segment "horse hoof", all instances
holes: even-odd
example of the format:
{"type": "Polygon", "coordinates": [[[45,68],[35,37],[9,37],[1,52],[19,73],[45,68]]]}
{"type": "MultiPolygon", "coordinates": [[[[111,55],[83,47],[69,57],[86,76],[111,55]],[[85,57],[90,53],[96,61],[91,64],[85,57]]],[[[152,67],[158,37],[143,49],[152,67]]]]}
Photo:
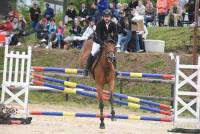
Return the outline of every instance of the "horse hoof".
{"type": "Polygon", "coordinates": [[[101,129],[105,129],[105,124],[103,123],[101,123],[99,128],[101,129]]]}

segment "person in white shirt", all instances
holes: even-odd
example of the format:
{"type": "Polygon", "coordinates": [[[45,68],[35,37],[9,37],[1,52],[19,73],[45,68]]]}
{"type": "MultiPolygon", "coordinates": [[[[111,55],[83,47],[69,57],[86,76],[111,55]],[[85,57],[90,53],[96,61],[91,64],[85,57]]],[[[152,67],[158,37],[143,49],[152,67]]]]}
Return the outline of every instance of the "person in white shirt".
{"type": "Polygon", "coordinates": [[[136,11],[137,11],[139,15],[144,16],[145,14],[145,7],[141,1],[138,1],[138,6],[136,7],[136,11]]]}

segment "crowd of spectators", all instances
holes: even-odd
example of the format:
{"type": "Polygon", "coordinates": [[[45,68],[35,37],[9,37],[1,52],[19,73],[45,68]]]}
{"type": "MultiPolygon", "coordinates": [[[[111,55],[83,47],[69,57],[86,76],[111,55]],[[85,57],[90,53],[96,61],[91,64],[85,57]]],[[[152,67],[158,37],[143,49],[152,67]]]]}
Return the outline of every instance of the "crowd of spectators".
{"type": "MultiPolygon", "coordinates": [[[[98,0],[88,5],[82,2],[79,11],[72,2],[69,4],[65,12],[64,18],[60,18],[60,22],[56,22],[54,17],[56,16],[53,9],[47,2],[45,11],[41,11],[39,7],[37,2],[34,2],[32,8],[31,6],[29,10],[30,28],[29,34],[35,32],[37,39],[46,44],[46,48],[62,48],[64,43],[68,43],[72,47],[77,48],[81,48],[85,40],[92,39],[94,33],[96,29],[96,25],[101,19],[103,10],[108,9],[112,12],[112,21],[117,24],[118,32],[118,41],[116,46],[118,51],[131,52],[140,52],[145,51],[143,40],[147,39],[148,32],[147,27],[152,26],[182,26],[182,22],[192,23],[194,20],[194,12],[195,0],[157,0],[157,2],[154,6],[151,0],[147,0],[144,4],[141,0],[133,0],[129,3],[119,3],[115,0],[111,4],[106,0],[98,0]],[[185,18],[188,17],[188,20],[185,18]]],[[[7,16],[4,24],[0,25],[0,29],[8,32],[12,32],[7,40],[7,44],[10,44],[18,42],[18,37],[25,34],[27,24],[25,19],[15,11],[13,11],[7,16]]]]}
{"type": "Polygon", "coordinates": [[[5,44],[10,45],[21,45],[22,39],[21,37],[25,35],[26,33],[25,34],[26,28],[26,23],[27,23],[23,16],[21,15],[16,11],[11,11],[6,17],[5,15],[5,19],[3,23],[1,24],[0,25],[0,35],[3,36],[1,35],[5,36],[5,44]]]}

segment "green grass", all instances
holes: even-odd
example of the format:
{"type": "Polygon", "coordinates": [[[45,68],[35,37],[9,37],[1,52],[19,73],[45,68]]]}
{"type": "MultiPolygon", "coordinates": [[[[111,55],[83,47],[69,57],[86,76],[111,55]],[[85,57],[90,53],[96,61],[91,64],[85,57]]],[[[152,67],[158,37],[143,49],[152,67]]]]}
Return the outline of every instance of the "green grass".
{"type": "Polygon", "coordinates": [[[164,40],[166,44],[166,50],[169,51],[175,50],[177,49],[181,49],[185,47],[185,45],[190,43],[189,41],[190,37],[193,33],[191,28],[187,27],[158,27],[151,27],[153,28],[148,28],[149,33],[148,35],[148,39],[153,39],[164,40]]]}
{"type": "Polygon", "coordinates": [[[158,66],[161,70],[162,68],[163,70],[165,61],[163,61],[162,59],[151,63],[149,63],[144,66],[148,69],[152,69],[151,70],[154,68],[158,68],[158,66]]]}
{"type": "Polygon", "coordinates": [[[26,45],[33,45],[37,42],[36,35],[37,34],[33,33],[25,37],[25,41],[26,45]]]}

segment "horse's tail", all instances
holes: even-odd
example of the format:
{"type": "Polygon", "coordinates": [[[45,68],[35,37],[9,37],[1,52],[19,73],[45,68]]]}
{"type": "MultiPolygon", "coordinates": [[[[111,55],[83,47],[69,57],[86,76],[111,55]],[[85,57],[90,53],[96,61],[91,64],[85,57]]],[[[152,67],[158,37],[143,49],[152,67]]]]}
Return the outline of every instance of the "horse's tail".
{"type": "Polygon", "coordinates": [[[88,57],[91,51],[92,47],[92,45],[93,41],[91,40],[86,40],[85,42],[84,40],[83,46],[80,52],[79,59],[80,67],[83,68],[84,68],[85,65],[88,57]]]}

